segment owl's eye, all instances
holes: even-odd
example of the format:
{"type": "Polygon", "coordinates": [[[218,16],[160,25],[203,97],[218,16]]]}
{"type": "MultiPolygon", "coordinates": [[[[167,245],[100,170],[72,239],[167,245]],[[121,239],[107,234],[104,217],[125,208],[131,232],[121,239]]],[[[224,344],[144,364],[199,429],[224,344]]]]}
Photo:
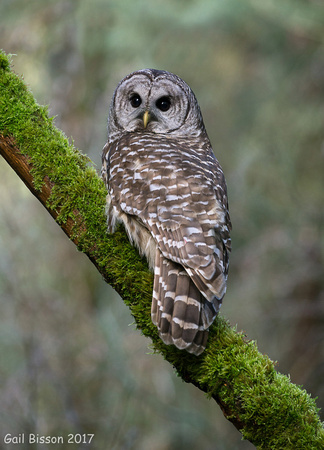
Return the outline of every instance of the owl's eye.
{"type": "Polygon", "coordinates": [[[141,97],[138,94],[134,93],[130,98],[130,102],[132,107],[135,108],[137,108],[141,105],[142,101],[141,97]]]}
{"type": "Polygon", "coordinates": [[[156,104],[157,108],[163,112],[164,112],[168,111],[171,105],[171,101],[169,97],[165,96],[164,96],[160,98],[156,101],[156,104]]]}

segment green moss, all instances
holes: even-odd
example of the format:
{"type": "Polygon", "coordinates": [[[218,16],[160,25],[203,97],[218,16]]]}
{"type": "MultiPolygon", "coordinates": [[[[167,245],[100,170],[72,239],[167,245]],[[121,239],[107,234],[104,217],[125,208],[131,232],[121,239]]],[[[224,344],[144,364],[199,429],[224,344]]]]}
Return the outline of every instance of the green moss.
{"type": "Polygon", "coordinates": [[[255,342],[247,340],[243,334],[230,327],[225,319],[218,317],[211,329],[207,349],[199,358],[162,343],[150,318],[150,311],[153,280],[146,263],[130,244],[121,226],[113,235],[106,234],[106,220],[104,212],[106,192],[104,185],[88,158],[75,149],[61,131],[57,130],[45,107],[37,105],[32,95],[20,78],[11,72],[9,58],[0,51],[0,134],[13,137],[20,151],[29,157],[33,167],[32,172],[35,187],[40,190],[46,178],[54,185],[47,206],[58,212],[57,223],[62,224],[71,218],[74,223],[72,238],[77,241],[79,250],[86,253],[104,277],[119,293],[130,308],[138,327],[144,335],[152,338],[152,351],[161,353],[175,368],[179,376],[195,385],[220,404],[226,416],[240,428],[244,438],[248,439],[261,449],[324,449],[324,433],[314,400],[302,389],[292,384],[289,378],[276,372],[274,363],[266,356],[258,352],[255,342]]]}

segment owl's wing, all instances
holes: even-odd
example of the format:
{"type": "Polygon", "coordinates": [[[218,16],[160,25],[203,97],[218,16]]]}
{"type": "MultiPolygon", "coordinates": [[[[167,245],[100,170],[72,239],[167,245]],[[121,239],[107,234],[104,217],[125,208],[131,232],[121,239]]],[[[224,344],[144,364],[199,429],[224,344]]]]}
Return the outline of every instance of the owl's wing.
{"type": "Polygon", "coordinates": [[[228,264],[228,254],[230,250],[230,223],[227,208],[226,185],[222,171],[210,148],[201,148],[195,143],[190,147],[187,141],[181,142],[143,134],[139,136],[129,134],[109,148],[109,179],[110,193],[113,205],[129,215],[134,216],[148,229],[165,258],[169,259],[183,266],[205,298],[211,302],[222,299],[225,293],[228,264]]]}
{"type": "Polygon", "coordinates": [[[170,185],[168,177],[161,180],[160,201],[155,215],[151,213],[145,217],[145,223],[153,234],[162,253],[166,257],[182,265],[206,299],[213,302],[214,298],[221,300],[225,294],[228,265],[228,255],[230,247],[229,233],[230,229],[227,212],[216,197],[214,186],[207,182],[203,175],[195,174],[187,177],[178,176],[174,179],[174,183],[170,185]]]}

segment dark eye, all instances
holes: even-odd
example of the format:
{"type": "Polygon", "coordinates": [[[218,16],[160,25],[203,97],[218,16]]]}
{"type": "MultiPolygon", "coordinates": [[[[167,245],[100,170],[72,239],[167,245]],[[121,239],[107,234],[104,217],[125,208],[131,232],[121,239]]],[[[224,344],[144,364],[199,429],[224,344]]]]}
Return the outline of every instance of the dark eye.
{"type": "Polygon", "coordinates": [[[156,104],[157,108],[163,112],[164,112],[168,111],[171,105],[171,101],[169,97],[165,96],[164,96],[160,98],[156,101],[156,104]]]}
{"type": "Polygon", "coordinates": [[[130,98],[130,102],[133,108],[137,108],[141,105],[142,101],[141,97],[138,94],[134,93],[130,98]]]}

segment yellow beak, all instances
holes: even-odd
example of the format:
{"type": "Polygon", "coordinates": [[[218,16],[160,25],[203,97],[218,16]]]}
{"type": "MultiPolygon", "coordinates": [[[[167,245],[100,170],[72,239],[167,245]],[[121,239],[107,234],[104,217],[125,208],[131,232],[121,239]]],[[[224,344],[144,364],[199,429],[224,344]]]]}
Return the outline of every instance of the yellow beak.
{"type": "Polygon", "coordinates": [[[150,116],[148,111],[145,111],[145,112],[143,116],[143,120],[144,128],[146,128],[148,123],[149,123],[150,119],[150,116]]]}

